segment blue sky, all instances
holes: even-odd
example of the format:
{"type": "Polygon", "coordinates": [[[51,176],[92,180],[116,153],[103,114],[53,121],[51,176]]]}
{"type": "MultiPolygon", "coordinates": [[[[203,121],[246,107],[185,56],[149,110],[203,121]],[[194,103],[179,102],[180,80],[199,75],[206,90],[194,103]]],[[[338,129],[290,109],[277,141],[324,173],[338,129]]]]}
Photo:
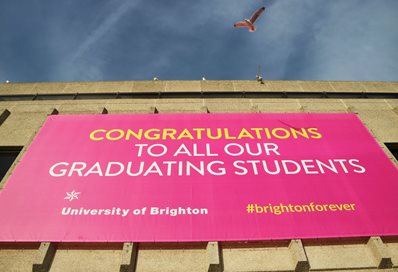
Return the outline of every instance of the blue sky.
{"type": "Polygon", "coordinates": [[[398,0],[198,0],[194,1],[180,0],[35,0],[1,0],[0,8],[0,83],[8,80],[15,82],[127,80],[140,80],[151,79],[155,76],[167,80],[196,80],[204,76],[208,79],[254,79],[260,64],[264,79],[277,80],[347,80],[398,81],[398,0]],[[256,23],[258,30],[252,34],[244,29],[233,29],[234,22],[249,17],[253,11],[264,4],[268,8],[256,23]]]}

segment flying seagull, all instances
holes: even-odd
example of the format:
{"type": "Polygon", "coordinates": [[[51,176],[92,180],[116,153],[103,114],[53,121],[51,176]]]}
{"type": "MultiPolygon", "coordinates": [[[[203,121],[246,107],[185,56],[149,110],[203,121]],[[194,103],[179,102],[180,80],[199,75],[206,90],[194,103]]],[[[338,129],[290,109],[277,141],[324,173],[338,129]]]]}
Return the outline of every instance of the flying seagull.
{"type": "Polygon", "coordinates": [[[238,28],[241,27],[247,27],[249,31],[250,32],[254,32],[256,29],[257,28],[253,25],[254,23],[258,18],[265,10],[265,7],[261,7],[254,12],[250,19],[245,19],[244,21],[240,21],[234,24],[234,27],[238,28]]]}

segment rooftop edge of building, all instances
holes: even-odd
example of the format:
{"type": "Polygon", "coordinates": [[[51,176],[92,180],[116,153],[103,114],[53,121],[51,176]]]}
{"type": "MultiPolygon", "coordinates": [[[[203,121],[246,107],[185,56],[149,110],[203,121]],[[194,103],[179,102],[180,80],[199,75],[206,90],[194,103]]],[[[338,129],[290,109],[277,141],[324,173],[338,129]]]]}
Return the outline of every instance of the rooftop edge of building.
{"type": "Polygon", "coordinates": [[[79,93],[94,94],[117,93],[205,93],[216,92],[221,93],[226,92],[230,93],[233,92],[240,93],[249,92],[253,93],[274,92],[300,93],[309,92],[320,93],[318,92],[331,93],[398,93],[398,82],[357,81],[326,81],[272,80],[265,80],[261,82],[254,80],[139,80],[135,81],[107,81],[85,82],[47,82],[25,83],[0,83],[0,95],[17,95],[56,94],[75,94],[79,93]]]}

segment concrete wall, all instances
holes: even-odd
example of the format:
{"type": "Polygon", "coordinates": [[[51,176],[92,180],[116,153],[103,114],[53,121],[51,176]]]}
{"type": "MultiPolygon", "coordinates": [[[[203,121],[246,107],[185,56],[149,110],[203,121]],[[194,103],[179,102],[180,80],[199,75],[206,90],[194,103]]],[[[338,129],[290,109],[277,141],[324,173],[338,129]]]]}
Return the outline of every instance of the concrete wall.
{"type": "MultiPolygon", "coordinates": [[[[179,243],[114,243],[94,244],[42,243],[31,244],[11,243],[0,243],[0,271],[84,271],[293,271],[338,271],[342,270],[367,271],[384,268],[388,271],[398,271],[398,237],[363,237],[357,238],[308,240],[239,242],[179,243]]],[[[20,97],[14,100],[0,101],[0,146],[23,146],[24,148],[14,164],[15,166],[48,115],[55,113],[61,114],[148,113],[180,113],[259,112],[263,113],[278,112],[355,112],[371,132],[390,158],[397,164],[383,143],[398,143],[398,99],[328,98],[237,98],[232,97],[212,98],[158,98],[69,100],[24,100],[20,97]]],[[[267,81],[262,84],[255,81],[123,81],[125,82],[18,83],[0,84],[0,96],[9,96],[45,94],[108,93],[154,93],[181,92],[185,93],[216,92],[268,92],[279,91],[293,93],[327,92],[332,93],[398,93],[398,82],[341,82],[319,81],[267,81]]],[[[12,167],[0,184],[1,189],[4,185],[13,169],[12,167]]]]}

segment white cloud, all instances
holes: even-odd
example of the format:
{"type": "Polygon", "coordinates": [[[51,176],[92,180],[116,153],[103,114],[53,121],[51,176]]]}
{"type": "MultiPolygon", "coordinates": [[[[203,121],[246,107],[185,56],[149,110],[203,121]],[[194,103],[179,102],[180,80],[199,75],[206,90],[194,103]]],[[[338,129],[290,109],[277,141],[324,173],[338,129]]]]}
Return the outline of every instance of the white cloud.
{"type": "Polygon", "coordinates": [[[72,63],[78,59],[88,51],[113,28],[114,28],[120,19],[124,15],[129,11],[140,3],[140,1],[124,1],[114,10],[94,29],[91,32],[83,42],[79,46],[71,58],[72,63]]]}
{"type": "Polygon", "coordinates": [[[133,1],[116,0],[108,2],[107,4],[99,8],[97,12],[101,14],[96,19],[87,30],[87,25],[83,25],[82,29],[78,29],[78,35],[72,37],[74,41],[68,41],[68,37],[61,37],[56,34],[55,39],[61,38],[62,43],[68,44],[63,49],[66,55],[57,48],[55,49],[55,53],[60,56],[59,63],[62,63],[54,73],[53,77],[60,77],[69,80],[80,80],[89,81],[100,80],[107,76],[103,73],[103,69],[107,63],[107,57],[110,53],[106,51],[109,42],[114,38],[113,34],[117,29],[122,20],[125,15],[140,4],[141,0],[133,1]],[[84,36],[83,31],[88,33],[82,41],[76,44],[76,38],[80,36],[84,36]]]}

